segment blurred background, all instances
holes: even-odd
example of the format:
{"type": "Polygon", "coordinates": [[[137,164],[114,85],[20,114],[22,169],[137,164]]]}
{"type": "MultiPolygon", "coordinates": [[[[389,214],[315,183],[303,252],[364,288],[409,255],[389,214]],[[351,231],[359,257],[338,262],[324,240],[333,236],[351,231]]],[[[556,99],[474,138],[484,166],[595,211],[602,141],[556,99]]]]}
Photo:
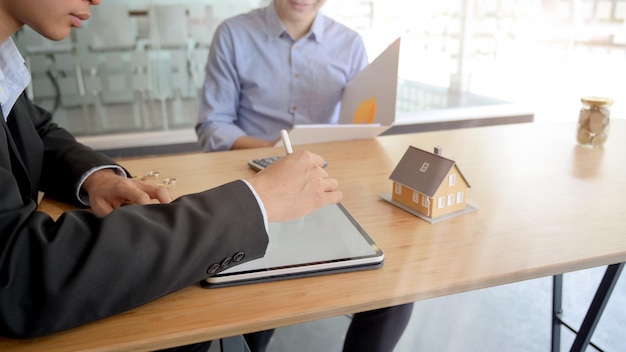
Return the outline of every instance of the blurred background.
{"type": "MultiPolygon", "coordinates": [[[[609,96],[615,100],[612,117],[626,117],[626,22],[626,0],[441,0],[436,2],[420,0],[328,0],[322,12],[361,33],[365,41],[370,62],[397,37],[402,37],[396,119],[397,123],[413,123],[440,118],[455,118],[470,114],[486,114],[496,108],[498,114],[531,113],[536,121],[577,120],[581,95],[609,96]]],[[[160,0],[108,0],[92,10],[92,18],[62,42],[47,41],[26,27],[14,37],[34,76],[28,92],[34,101],[53,112],[56,121],[96,148],[195,142],[193,127],[196,121],[205,63],[216,26],[224,19],[267,4],[269,0],[160,0]]]]}

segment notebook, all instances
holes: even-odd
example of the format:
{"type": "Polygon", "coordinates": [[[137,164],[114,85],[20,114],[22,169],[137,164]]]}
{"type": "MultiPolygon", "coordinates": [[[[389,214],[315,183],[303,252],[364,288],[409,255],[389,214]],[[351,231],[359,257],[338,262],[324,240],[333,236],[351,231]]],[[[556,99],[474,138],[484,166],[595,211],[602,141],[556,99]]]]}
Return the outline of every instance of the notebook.
{"type": "Polygon", "coordinates": [[[269,224],[269,242],[265,256],[230,268],[204,280],[201,285],[206,288],[213,288],[313,276],[381,268],[385,256],[383,252],[356,221],[340,202],[339,204],[326,206],[302,218],[293,221],[269,224]]]}

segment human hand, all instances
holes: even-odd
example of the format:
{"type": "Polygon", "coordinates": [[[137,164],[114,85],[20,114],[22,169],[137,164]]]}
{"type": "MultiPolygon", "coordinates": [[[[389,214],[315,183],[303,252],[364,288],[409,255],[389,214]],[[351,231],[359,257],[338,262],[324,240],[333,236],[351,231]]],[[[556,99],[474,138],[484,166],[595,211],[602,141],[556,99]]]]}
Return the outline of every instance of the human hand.
{"type": "Polygon", "coordinates": [[[283,157],[248,180],[261,199],[266,210],[268,221],[277,222],[292,220],[303,216],[326,205],[338,203],[342,198],[342,194],[338,187],[338,180],[330,178],[323,168],[324,160],[321,156],[307,151],[299,151],[283,157]]]}
{"type": "Polygon", "coordinates": [[[125,203],[146,204],[150,203],[154,198],[161,203],[168,203],[173,200],[173,196],[168,188],[149,184],[140,180],[123,177],[118,175],[112,169],[102,169],[91,174],[83,183],[83,188],[88,194],[91,207],[96,214],[103,216],[108,214],[125,203]]]}
{"type": "Polygon", "coordinates": [[[231,148],[232,150],[241,149],[259,148],[268,147],[272,147],[277,143],[279,139],[272,141],[268,141],[253,137],[247,136],[243,136],[236,139],[233,144],[231,148]]]}

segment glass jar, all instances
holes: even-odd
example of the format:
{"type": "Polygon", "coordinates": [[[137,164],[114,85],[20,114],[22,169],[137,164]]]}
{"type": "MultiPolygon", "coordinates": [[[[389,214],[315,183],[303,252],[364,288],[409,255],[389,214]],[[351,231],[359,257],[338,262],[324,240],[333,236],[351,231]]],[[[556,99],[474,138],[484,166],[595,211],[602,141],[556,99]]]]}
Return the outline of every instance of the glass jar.
{"type": "Polygon", "coordinates": [[[580,145],[588,147],[595,147],[602,146],[608,137],[610,118],[610,110],[613,100],[609,98],[590,96],[581,98],[582,105],[579,116],[577,128],[577,141],[580,145]]]}

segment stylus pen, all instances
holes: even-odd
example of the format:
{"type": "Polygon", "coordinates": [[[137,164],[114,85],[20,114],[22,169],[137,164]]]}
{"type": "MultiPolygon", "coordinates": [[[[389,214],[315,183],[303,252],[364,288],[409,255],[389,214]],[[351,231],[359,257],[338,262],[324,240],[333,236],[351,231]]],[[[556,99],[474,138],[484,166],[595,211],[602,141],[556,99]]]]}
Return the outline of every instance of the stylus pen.
{"type": "MultiPolygon", "coordinates": [[[[284,129],[282,129],[280,133],[282,142],[285,149],[286,154],[292,154],[293,152],[292,146],[289,137],[288,132],[284,129]]],[[[322,167],[326,168],[328,164],[329,163],[325,161],[322,167]]]]}
{"type": "Polygon", "coordinates": [[[286,154],[292,154],[293,152],[292,146],[291,144],[287,130],[283,129],[280,132],[283,145],[285,149],[286,154]]]}

